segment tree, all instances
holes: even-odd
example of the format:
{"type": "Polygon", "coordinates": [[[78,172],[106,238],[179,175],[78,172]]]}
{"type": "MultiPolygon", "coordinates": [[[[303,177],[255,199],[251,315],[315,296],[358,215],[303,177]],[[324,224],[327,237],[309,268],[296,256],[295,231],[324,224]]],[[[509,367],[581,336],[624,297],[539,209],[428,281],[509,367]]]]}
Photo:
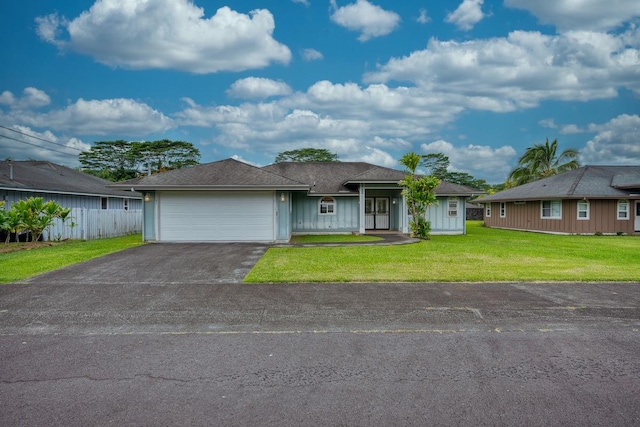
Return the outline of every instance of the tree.
{"type": "Polygon", "coordinates": [[[407,169],[407,175],[399,183],[403,188],[402,193],[406,198],[408,211],[412,218],[409,223],[412,236],[424,239],[429,239],[431,223],[425,219],[427,207],[437,203],[437,199],[434,191],[441,181],[432,175],[423,176],[416,175],[416,171],[420,164],[422,156],[414,152],[405,154],[399,162],[407,169]]]}
{"type": "Polygon", "coordinates": [[[30,197],[29,199],[17,201],[11,205],[11,209],[7,211],[0,209],[0,229],[7,231],[5,243],[9,243],[10,233],[16,233],[16,242],[18,232],[24,230],[31,233],[31,241],[34,242],[39,240],[45,230],[52,225],[56,218],[60,218],[63,222],[67,220],[71,212],[71,208],[64,208],[55,201],[50,201],[44,202],[44,199],[40,197],[30,197]]]}
{"type": "Polygon", "coordinates": [[[578,160],[579,152],[575,149],[570,148],[563,151],[558,155],[557,153],[558,145],[557,138],[550,144],[547,138],[544,144],[537,144],[528,148],[518,161],[518,167],[511,172],[507,180],[507,186],[515,186],[524,184],[548,177],[571,170],[579,168],[580,164],[578,160]]]}
{"type": "Polygon", "coordinates": [[[448,168],[450,164],[450,160],[445,154],[441,153],[429,153],[431,154],[422,155],[421,158],[420,165],[426,169],[428,174],[435,176],[442,180],[446,180],[446,176],[448,175],[448,168]]]}
{"type": "Polygon", "coordinates": [[[154,173],[190,166],[198,164],[201,152],[190,143],[182,141],[171,141],[166,139],[157,141],[129,142],[121,140],[96,142],[89,151],[80,153],[79,160],[83,171],[115,182],[133,178],[145,173],[150,169],[154,173]]]}
{"type": "Polygon", "coordinates": [[[338,155],[325,149],[309,148],[300,148],[302,149],[297,149],[278,153],[275,159],[275,163],[286,162],[309,162],[313,161],[320,162],[334,162],[339,161],[338,155]]]}

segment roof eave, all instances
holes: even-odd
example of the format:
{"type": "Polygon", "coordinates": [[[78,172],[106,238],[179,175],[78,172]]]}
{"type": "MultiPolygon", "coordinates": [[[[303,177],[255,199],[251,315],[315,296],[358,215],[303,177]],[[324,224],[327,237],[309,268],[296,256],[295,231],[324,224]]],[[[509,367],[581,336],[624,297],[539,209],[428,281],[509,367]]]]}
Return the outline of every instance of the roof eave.
{"type": "Polygon", "coordinates": [[[109,185],[110,188],[128,188],[135,189],[135,191],[160,191],[167,190],[167,191],[176,190],[213,191],[211,190],[222,191],[251,191],[260,190],[267,191],[271,190],[278,191],[306,191],[310,187],[307,185],[225,185],[121,185],[115,184],[113,185],[109,185]]]}

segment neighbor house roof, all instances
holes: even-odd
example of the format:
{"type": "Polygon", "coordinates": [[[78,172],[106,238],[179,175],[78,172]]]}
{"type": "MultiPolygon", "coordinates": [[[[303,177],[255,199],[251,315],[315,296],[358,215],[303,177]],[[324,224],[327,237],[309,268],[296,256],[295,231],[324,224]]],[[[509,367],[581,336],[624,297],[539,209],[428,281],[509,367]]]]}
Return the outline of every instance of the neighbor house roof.
{"type": "Polygon", "coordinates": [[[307,185],[284,176],[230,158],[223,160],[146,176],[115,184],[111,186],[126,188],[132,187],[139,191],[148,190],[177,189],[210,189],[233,190],[268,189],[296,190],[307,189],[307,185]]]}
{"type": "Polygon", "coordinates": [[[558,199],[607,198],[613,199],[630,197],[635,198],[640,198],[640,166],[585,166],[580,168],[499,192],[493,195],[487,196],[477,200],[478,203],[491,202],[558,199]]]}
{"type": "Polygon", "coordinates": [[[57,164],[46,161],[0,161],[0,189],[30,192],[111,196],[130,198],[141,198],[140,194],[134,192],[111,189],[107,187],[111,182],[95,176],[91,175],[57,164]]]}

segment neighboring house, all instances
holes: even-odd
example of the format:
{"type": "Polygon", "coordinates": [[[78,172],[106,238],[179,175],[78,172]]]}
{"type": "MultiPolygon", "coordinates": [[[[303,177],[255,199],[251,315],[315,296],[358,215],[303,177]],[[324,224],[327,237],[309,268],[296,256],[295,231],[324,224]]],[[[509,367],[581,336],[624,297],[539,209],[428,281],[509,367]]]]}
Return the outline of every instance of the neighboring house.
{"type": "MultiPolygon", "coordinates": [[[[293,234],[328,233],[366,233],[389,230],[405,233],[409,232],[407,209],[398,182],[406,176],[404,172],[360,162],[330,162],[278,163],[261,168],[230,159],[220,161],[139,178],[112,185],[113,188],[132,188],[144,194],[143,213],[143,240],[148,241],[244,241],[287,242],[293,234]]],[[[429,208],[427,215],[432,224],[432,234],[465,234],[465,200],[480,190],[444,182],[435,190],[440,204],[429,208]]]]}
{"type": "Polygon", "coordinates": [[[485,205],[484,220],[485,224],[490,227],[567,234],[615,234],[619,233],[632,234],[640,234],[640,166],[585,166],[578,169],[499,192],[473,201],[485,205]]]}
{"type": "Polygon", "coordinates": [[[41,197],[46,201],[52,200],[64,207],[73,208],[136,210],[142,209],[142,197],[139,193],[106,187],[112,182],[70,168],[46,161],[0,161],[0,201],[5,201],[5,209],[9,209],[13,202],[31,197],[41,197]]]}

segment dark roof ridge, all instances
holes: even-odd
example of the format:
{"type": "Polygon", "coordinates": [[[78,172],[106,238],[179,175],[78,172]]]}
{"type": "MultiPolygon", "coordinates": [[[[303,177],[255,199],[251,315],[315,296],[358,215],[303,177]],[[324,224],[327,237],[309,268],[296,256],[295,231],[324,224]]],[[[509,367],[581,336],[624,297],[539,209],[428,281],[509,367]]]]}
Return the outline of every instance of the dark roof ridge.
{"type": "Polygon", "coordinates": [[[587,165],[583,167],[578,169],[578,173],[567,193],[567,195],[574,195],[576,189],[582,178],[590,166],[587,165]]]}

